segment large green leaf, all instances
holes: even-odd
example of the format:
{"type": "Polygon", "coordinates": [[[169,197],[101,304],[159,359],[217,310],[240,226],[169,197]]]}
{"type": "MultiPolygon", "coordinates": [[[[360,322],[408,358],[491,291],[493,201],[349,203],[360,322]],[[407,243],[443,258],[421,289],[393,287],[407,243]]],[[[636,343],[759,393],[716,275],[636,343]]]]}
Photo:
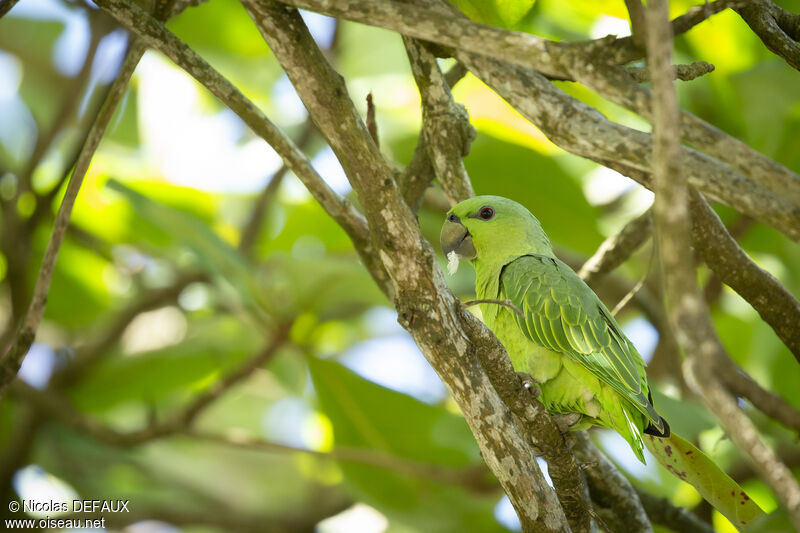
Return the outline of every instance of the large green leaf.
{"type": "Polygon", "coordinates": [[[162,233],[162,238],[172,241],[175,245],[187,247],[194,252],[196,261],[203,267],[235,288],[243,304],[257,314],[266,304],[263,291],[258,285],[248,265],[240,253],[213,231],[201,220],[188,213],[157,202],[113,179],[108,182],[109,188],[122,194],[144,220],[162,233]]]}
{"type": "MultiPolygon", "coordinates": [[[[443,467],[464,468],[474,464],[478,458],[477,447],[463,419],[438,406],[429,405],[411,397],[374,384],[335,362],[309,357],[309,367],[321,409],[332,420],[336,445],[362,448],[443,467]]],[[[492,519],[491,508],[497,497],[476,496],[456,486],[362,465],[342,463],[342,467],[354,493],[398,522],[414,525],[424,531],[494,531],[503,529],[492,519]]]]}
{"type": "Polygon", "coordinates": [[[133,401],[157,402],[172,397],[178,392],[187,397],[190,389],[206,387],[213,380],[255,353],[262,341],[255,331],[233,318],[227,317],[221,319],[199,320],[190,324],[186,339],[178,344],[147,352],[127,355],[114,351],[108,354],[102,362],[92,368],[79,387],[73,391],[73,399],[79,408],[89,411],[105,411],[121,403],[133,401]]]}
{"type": "Polygon", "coordinates": [[[700,450],[673,432],[669,438],[664,439],[646,435],[644,440],[647,447],[656,457],[660,463],[672,473],[693,486],[701,495],[708,502],[738,527],[744,527],[763,515],[763,511],[759,507],[746,493],[743,489],[700,450]]]}

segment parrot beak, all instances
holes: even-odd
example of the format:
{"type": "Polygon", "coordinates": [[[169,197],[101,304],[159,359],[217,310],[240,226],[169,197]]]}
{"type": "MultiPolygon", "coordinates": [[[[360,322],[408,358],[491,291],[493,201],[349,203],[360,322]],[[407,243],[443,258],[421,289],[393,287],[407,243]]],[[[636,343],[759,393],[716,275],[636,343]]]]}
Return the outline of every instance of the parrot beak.
{"type": "Polygon", "coordinates": [[[442,228],[440,236],[440,244],[445,257],[449,257],[451,252],[455,252],[458,257],[465,260],[473,260],[477,255],[472,239],[472,236],[457,216],[451,213],[448,216],[442,228]]]}

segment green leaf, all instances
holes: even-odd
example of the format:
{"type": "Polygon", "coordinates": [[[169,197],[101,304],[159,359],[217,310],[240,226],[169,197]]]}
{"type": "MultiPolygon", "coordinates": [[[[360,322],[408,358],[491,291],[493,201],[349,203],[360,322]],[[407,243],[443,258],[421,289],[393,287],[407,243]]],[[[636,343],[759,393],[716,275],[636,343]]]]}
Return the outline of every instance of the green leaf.
{"type": "MultiPolygon", "coordinates": [[[[442,467],[465,468],[479,460],[477,446],[463,419],[438,406],[426,404],[409,396],[387,389],[360,377],[338,363],[309,357],[309,367],[321,408],[333,424],[336,445],[374,450],[399,457],[442,467]]],[[[342,463],[342,468],[355,495],[386,513],[391,519],[407,523],[425,531],[502,531],[501,526],[492,519],[492,507],[497,497],[478,496],[457,486],[363,465],[342,463]]]]}
{"type": "Polygon", "coordinates": [[[673,432],[670,437],[664,439],[646,435],[644,440],[647,447],[664,467],[676,476],[690,484],[700,493],[703,498],[735,525],[742,528],[764,514],[757,504],[752,500],[741,487],[700,450],[673,432]]]}
{"type": "Polygon", "coordinates": [[[225,317],[217,319],[197,321],[191,324],[186,339],[179,344],[143,353],[130,354],[112,353],[92,369],[72,395],[76,406],[87,411],[101,412],[125,402],[134,401],[158,402],[171,397],[179,390],[186,394],[190,388],[202,388],[218,376],[224,373],[255,353],[258,348],[260,340],[257,333],[235,318],[225,317]]]}
{"type": "Polygon", "coordinates": [[[142,218],[146,220],[165,239],[187,247],[194,252],[196,260],[201,266],[232,285],[236,290],[243,304],[251,310],[257,312],[267,306],[263,296],[263,291],[256,282],[247,263],[239,252],[208,227],[205,222],[188,213],[157,202],[137,192],[116,180],[112,179],[106,184],[109,188],[122,194],[142,218]]]}

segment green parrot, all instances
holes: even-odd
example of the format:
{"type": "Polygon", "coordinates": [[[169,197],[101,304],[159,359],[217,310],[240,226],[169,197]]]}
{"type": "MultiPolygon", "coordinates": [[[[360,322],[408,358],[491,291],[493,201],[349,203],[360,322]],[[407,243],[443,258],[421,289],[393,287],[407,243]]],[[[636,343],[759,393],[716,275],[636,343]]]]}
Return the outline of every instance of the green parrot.
{"type": "Polygon", "coordinates": [[[593,291],[573,270],[554,255],[550,242],[537,219],[520,203],[498,196],[478,196],[459,203],[448,212],[441,233],[441,247],[454,273],[460,259],[469,260],[476,270],[476,295],[481,300],[510,301],[513,307],[496,303],[480,303],[484,321],[506,348],[515,369],[532,377],[540,391],[539,399],[560,424],[574,430],[600,425],[615,430],[629,443],[637,458],[643,463],[645,443],[666,468],[682,479],[693,484],[702,495],[736,524],[742,525],[762,512],[743,495],[735,500],[741,488],[699,450],[670,431],[670,427],[654,408],[643,360],[608,309],[593,291]]]}

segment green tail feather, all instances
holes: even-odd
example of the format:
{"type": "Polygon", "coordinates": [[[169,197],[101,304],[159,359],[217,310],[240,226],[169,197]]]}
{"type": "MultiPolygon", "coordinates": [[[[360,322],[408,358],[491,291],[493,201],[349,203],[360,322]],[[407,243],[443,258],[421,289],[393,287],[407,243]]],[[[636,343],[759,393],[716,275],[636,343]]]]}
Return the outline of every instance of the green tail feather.
{"type": "Polygon", "coordinates": [[[693,486],[705,500],[726,517],[736,528],[742,528],[764,513],[759,507],[745,492],[741,487],[700,450],[673,432],[666,438],[661,438],[650,435],[644,435],[645,445],[664,467],[677,477],[693,486]]]}

